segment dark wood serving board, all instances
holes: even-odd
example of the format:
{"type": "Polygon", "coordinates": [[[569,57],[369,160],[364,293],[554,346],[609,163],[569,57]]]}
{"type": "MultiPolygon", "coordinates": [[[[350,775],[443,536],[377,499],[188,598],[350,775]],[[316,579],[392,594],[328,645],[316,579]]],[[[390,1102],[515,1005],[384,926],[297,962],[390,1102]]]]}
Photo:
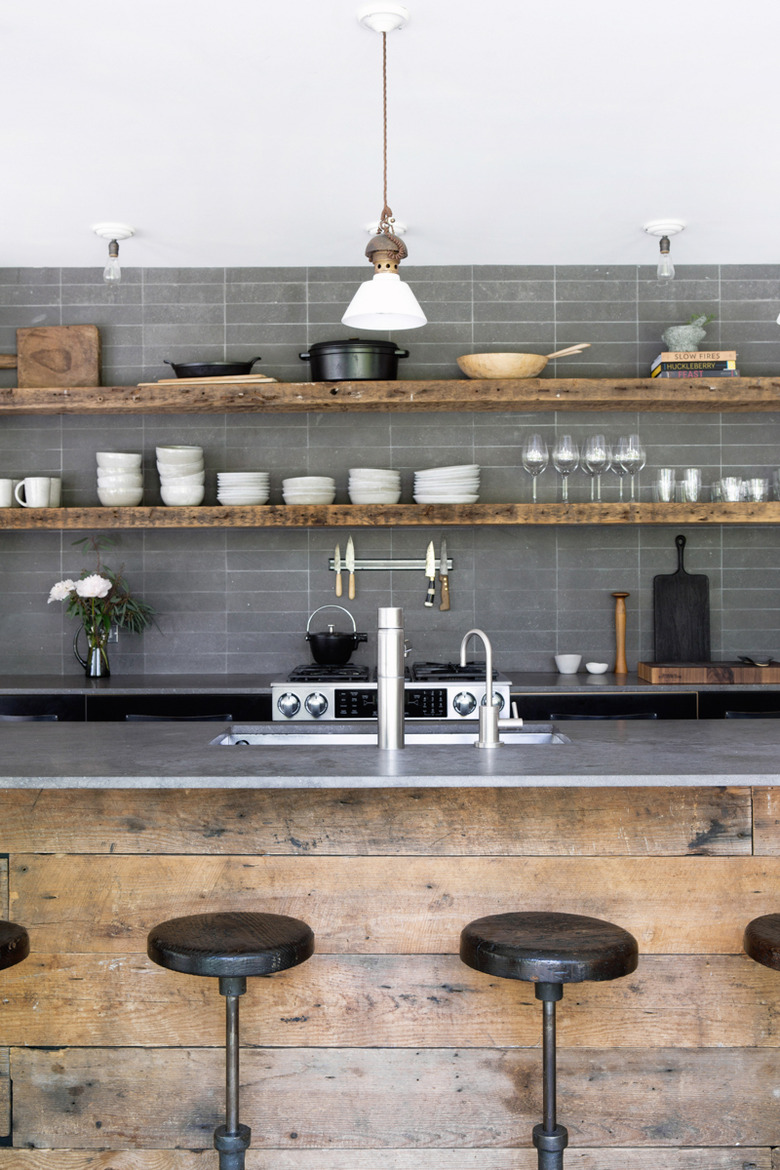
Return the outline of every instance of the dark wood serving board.
{"type": "Polygon", "coordinates": [[[703,574],[688,574],[684,568],[683,559],[686,539],[683,534],[674,537],[678,555],[678,570],[673,573],[654,576],[653,583],[654,627],[654,660],[659,663],[681,662],[706,663],[711,658],[710,643],[709,578],[703,574]]]}
{"type": "Polygon", "coordinates": [[[91,387],[100,385],[101,344],[98,327],[94,325],[27,327],[16,329],[17,349],[18,386],[25,388],[66,387],[91,387]]]}
{"type": "Polygon", "coordinates": [[[780,683],[780,663],[766,667],[759,667],[747,665],[740,662],[637,662],[637,673],[640,679],[652,683],[677,684],[719,684],[723,685],[772,684],[780,683]]]}

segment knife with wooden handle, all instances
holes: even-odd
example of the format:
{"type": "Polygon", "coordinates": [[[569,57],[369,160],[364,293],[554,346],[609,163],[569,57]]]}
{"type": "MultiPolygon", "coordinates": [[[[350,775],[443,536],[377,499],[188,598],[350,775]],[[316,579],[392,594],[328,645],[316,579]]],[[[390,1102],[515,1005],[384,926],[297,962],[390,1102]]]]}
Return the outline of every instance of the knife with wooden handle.
{"type": "Polygon", "coordinates": [[[450,598],[447,559],[447,546],[446,539],[443,539],[440,548],[440,558],[439,577],[441,585],[441,601],[439,607],[441,611],[446,611],[450,610],[450,598]]]}
{"type": "Polygon", "coordinates": [[[346,546],[345,563],[349,575],[348,586],[348,596],[350,600],[354,600],[356,595],[355,582],[355,557],[353,541],[350,535],[346,546]]]}
{"type": "Polygon", "coordinates": [[[342,582],[342,567],[340,546],[337,542],[334,555],[334,568],[336,576],[335,587],[335,595],[341,598],[343,589],[342,582]]]}
{"type": "Polygon", "coordinates": [[[424,603],[425,607],[432,607],[434,603],[436,571],[435,554],[433,541],[430,541],[427,549],[425,571],[428,582],[427,594],[424,603]]]}

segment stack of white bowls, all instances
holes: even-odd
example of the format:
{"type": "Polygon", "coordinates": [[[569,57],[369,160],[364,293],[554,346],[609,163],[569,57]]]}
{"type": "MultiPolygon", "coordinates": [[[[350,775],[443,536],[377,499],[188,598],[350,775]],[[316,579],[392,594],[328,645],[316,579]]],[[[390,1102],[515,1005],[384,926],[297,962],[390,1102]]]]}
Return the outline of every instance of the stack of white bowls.
{"type": "Polygon", "coordinates": [[[282,483],[284,503],[289,504],[329,504],[334,502],[336,492],[335,480],[329,477],[319,476],[304,476],[284,479],[282,483]]]}
{"type": "Polygon", "coordinates": [[[96,452],[97,470],[97,493],[101,504],[105,506],[136,506],[141,503],[143,494],[142,457],[141,453],[117,452],[96,452]]]}
{"type": "Polygon", "coordinates": [[[478,465],[455,465],[446,467],[426,469],[415,472],[414,491],[414,500],[418,503],[477,503],[480,481],[480,469],[478,465]]]}
{"type": "Polygon", "coordinates": [[[269,473],[265,471],[258,472],[217,472],[217,501],[223,505],[257,505],[267,503],[270,491],[269,480],[269,473]]]}
{"type": "Polygon", "coordinates": [[[200,446],[173,445],[156,447],[157,466],[160,477],[162,499],[166,506],[195,506],[202,503],[205,491],[204,484],[205,477],[203,452],[200,446]]]}
{"type": "Polygon", "coordinates": [[[391,469],[354,468],[349,471],[348,491],[351,503],[357,504],[386,503],[395,504],[400,500],[401,492],[400,473],[391,469]]]}

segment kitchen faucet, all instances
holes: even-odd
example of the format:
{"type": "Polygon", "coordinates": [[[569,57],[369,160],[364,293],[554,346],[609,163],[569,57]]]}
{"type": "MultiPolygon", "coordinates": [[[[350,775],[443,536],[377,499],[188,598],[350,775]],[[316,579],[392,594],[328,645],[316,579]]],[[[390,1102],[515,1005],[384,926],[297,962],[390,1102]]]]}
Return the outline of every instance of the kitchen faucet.
{"type": "Polygon", "coordinates": [[[475,745],[479,748],[492,749],[502,744],[499,734],[499,728],[521,727],[524,721],[520,718],[499,719],[500,709],[493,701],[493,656],[492,645],[487,634],[479,628],[472,628],[463,636],[460,651],[460,666],[466,666],[466,648],[468,640],[471,636],[477,636],[482,639],[485,648],[486,660],[486,685],[484,702],[479,708],[479,737],[475,745]]]}
{"type": "Polygon", "coordinates": [[[402,609],[394,607],[380,607],[378,611],[377,662],[377,744],[380,749],[395,750],[404,748],[405,656],[405,646],[402,609]]]}

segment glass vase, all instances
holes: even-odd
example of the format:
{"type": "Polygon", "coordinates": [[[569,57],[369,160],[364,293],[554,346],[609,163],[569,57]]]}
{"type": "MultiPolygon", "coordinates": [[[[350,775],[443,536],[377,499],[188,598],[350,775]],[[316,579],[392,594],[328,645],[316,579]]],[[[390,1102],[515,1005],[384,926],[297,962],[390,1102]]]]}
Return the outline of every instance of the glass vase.
{"type": "Polygon", "coordinates": [[[84,667],[87,677],[93,678],[106,677],[110,676],[110,670],[107,649],[108,631],[101,627],[91,627],[83,625],[78,628],[74,637],[73,646],[74,654],[79,662],[84,667]],[[79,637],[83,630],[87,641],[87,654],[85,658],[80,652],[78,645],[79,637]]]}

